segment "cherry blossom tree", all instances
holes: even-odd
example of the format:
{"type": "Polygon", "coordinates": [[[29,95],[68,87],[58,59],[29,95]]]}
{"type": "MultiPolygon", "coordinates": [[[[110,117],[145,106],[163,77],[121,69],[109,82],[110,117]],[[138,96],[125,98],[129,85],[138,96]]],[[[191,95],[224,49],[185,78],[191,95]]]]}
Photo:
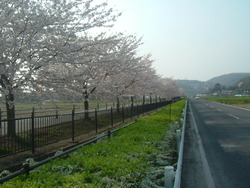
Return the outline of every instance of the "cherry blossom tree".
{"type": "Polygon", "coordinates": [[[171,78],[170,78],[164,77],[166,78],[161,78],[161,85],[162,85],[159,90],[158,92],[159,96],[161,96],[167,99],[171,99],[175,97],[184,96],[184,91],[180,88],[176,82],[176,81],[171,78]]]}
{"type": "Polygon", "coordinates": [[[114,53],[112,50],[113,46],[117,44],[119,41],[116,37],[96,39],[87,38],[77,40],[76,46],[80,45],[83,47],[75,53],[70,55],[68,53],[66,57],[61,60],[67,62],[50,65],[40,70],[38,75],[39,79],[37,79],[37,86],[44,89],[40,91],[47,94],[51,91],[54,92],[59,93],[65,96],[73,96],[79,98],[83,98],[84,102],[85,115],[85,119],[89,119],[88,112],[89,108],[88,99],[94,92],[103,80],[105,80],[109,73],[107,71],[107,66],[114,61],[112,55],[114,53]]]}
{"type": "Polygon", "coordinates": [[[153,100],[153,97],[156,102],[160,102],[162,100],[170,100],[175,97],[184,96],[183,90],[182,90],[172,78],[163,77],[159,77],[152,80],[151,81],[147,86],[147,87],[150,92],[150,104],[153,100]]]}
{"type": "Polygon", "coordinates": [[[117,102],[117,111],[119,111],[120,107],[120,99],[125,96],[127,96],[125,97],[131,96],[131,105],[133,105],[133,96],[138,95],[143,95],[144,93],[144,89],[148,84],[148,80],[152,79],[156,74],[155,70],[152,67],[152,60],[150,60],[150,55],[146,55],[145,57],[140,57],[134,58],[134,61],[130,61],[126,64],[121,65],[123,68],[116,74],[111,77],[108,78],[104,84],[105,91],[102,91],[106,93],[102,95],[110,99],[118,101],[117,102]]]}
{"type": "Polygon", "coordinates": [[[150,98],[150,103],[152,103],[152,97],[155,97],[155,101],[158,102],[158,98],[161,98],[170,99],[177,96],[183,96],[183,91],[182,91],[174,80],[170,78],[159,76],[153,66],[153,61],[151,55],[152,54],[148,54],[138,63],[140,64],[140,68],[138,72],[137,79],[136,83],[131,87],[130,92],[133,92],[135,96],[136,95],[143,96],[143,105],[145,102],[145,95],[149,96],[150,98]]]}
{"type": "MultiPolygon", "coordinates": [[[[150,95],[150,100],[151,98],[152,93],[154,93],[154,89],[153,88],[157,86],[157,82],[160,77],[157,73],[152,64],[154,62],[151,58],[151,54],[148,54],[143,57],[143,58],[139,63],[140,67],[139,65],[140,68],[137,75],[137,80],[136,84],[133,85],[130,90],[134,92],[134,95],[143,96],[143,104],[145,104],[145,100],[146,96],[150,95]]],[[[150,101],[152,102],[151,99],[150,101]]]]}
{"type": "MultiPolygon", "coordinates": [[[[109,37],[101,38],[96,37],[94,38],[80,38],[75,45],[84,46],[71,56],[64,57],[62,61],[68,61],[68,63],[61,63],[50,65],[41,69],[40,68],[38,83],[36,84],[39,88],[43,88],[43,92],[47,93],[51,91],[67,95],[82,97],[84,101],[85,119],[89,119],[88,112],[89,109],[88,102],[89,97],[94,94],[100,98],[103,98],[108,95],[109,85],[106,84],[111,80],[115,80],[124,75],[128,74],[130,72],[132,74],[138,65],[139,57],[136,56],[136,50],[141,43],[141,39],[137,39],[133,36],[126,36],[120,34],[109,37]],[[58,69],[60,69],[60,74],[58,74],[58,69]]],[[[128,80],[124,80],[121,84],[126,86],[128,80]]]]}
{"type": "MultiPolygon", "coordinates": [[[[98,3],[93,0],[86,0],[84,1],[74,0],[2,0],[0,2],[0,92],[5,97],[7,114],[7,119],[13,119],[15,116],[15,94],[20,90],[25,88],[32,89],[36,83],[37,78],[36,73],[43,67],[61,62],[62,58],[67,54],[69,55],[81,49],[81,45],[77,50],[73,44],[78,40],[79,36],[85,36],[97,28],[106,27],[111,27],[119,15],[111,9],[107,7],[107,3],[98,3]]],[[[10,121],[8,128],[8,135],[15,135],[15,121],[10,121]]]]}
{"type": "MultiPolygon", "coordinates": [[[[8,119],[15,119],[15,96],[25,90],[43,95],[50,95],[54,93],[83,98],[85,110],[88,111],[88,100],[90,96],[94,94],[98,96],[112,97],[116,99],[118,104],[117,109],[120,109],[120,97],[123,95],[143,95],[147,94],[160,96],[171,97],[179,92],[177,85],[170,79],[161,79],[160,77],[152,67],[152,61],[150,54],[143,57],[138,55],[137,51],[142,42],[134,36],[125,36],[121,34],[115,34],[110,36],[97,29],[111,27],[120,14],[113,11],[106,2],[91,0],[0,0],[0,92],[5,98],[7,114],[8,119]]],[[[8,128],[8,134],[15,137],[15,121],[9,121],[8,128]]],[[[86,112],[85,118],[88,119],[88,113],[86,112]]]]}

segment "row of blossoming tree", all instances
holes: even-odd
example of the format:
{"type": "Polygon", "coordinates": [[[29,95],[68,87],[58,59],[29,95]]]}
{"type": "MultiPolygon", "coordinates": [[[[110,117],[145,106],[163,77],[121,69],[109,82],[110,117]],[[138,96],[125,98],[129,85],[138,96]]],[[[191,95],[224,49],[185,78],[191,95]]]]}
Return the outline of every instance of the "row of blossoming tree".
{"type": "MultiPolygon", "coordinates": [[[[134,36],[111,32],[111,28],[117,19],[121,14],[115,11],[105,2],[90,0],[0,0],[0,88],[1,96],[5,99],[7,115],[8,119],[15,119],[15,97],[24,92],[35,93],[39,96],[54,96],[50,93],[55,93],[70,96],[81,96],[85,102],[85,108],[88,108],[88,98],[93,95],[115,99],[119,103],[120,97],[124,95],[141,95],[150,94],[161,97],[171,97],[180,95],[180,90],[172,79],[168,78],[163,78],[158,75],[152,66],[151,55],[140,56],[137,52],[142,41],[134,36]]],[[[15,133],[15,122],[10,120],[8,131],[10,135],[15,133]]]]}

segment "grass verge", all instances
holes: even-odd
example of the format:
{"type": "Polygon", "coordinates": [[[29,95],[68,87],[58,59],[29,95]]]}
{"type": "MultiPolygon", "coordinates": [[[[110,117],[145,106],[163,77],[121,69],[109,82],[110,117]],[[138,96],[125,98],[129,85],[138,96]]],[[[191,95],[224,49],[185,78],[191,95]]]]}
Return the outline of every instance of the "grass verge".
{"type": "Polygon", "coordinates": [[[207,97],[203,99],[207,100],[214,101],[222,103],[231,105],[236,104],[250,104],[250,97],[207,97]]]}
{"type": "Polygon", "coordinates": [[[22,175],[3,184],[2,187],[14,187],[16,188],[23,187],[89,187],[145,187],[162,186],[163,182],[164,166],[175,163],[176,152],[175,151],[175,131],[179,126],[179,122],[185,103],[185,99],[171,105],[171,111],[169,105],[153,115],[144,118],[138,119],[136,123],[129,126],[113,134],[111,138],[107,138],[91,145],[85,146],[74,152],[66,159],[57,159],[32,171],[29,175],[22,175]]]}

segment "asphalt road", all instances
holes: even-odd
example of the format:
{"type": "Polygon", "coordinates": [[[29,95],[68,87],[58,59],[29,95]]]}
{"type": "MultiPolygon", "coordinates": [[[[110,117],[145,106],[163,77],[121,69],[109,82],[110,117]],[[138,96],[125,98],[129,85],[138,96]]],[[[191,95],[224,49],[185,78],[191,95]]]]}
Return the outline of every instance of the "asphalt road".
{"type": "Polygon", "coordinates": [[[182,173],[181,187],[184,188],[234,188],[250,188],[250,111],[230,106],[208,101],[198,100],[190,100],[189,108],[186,127],[182,173]]]}

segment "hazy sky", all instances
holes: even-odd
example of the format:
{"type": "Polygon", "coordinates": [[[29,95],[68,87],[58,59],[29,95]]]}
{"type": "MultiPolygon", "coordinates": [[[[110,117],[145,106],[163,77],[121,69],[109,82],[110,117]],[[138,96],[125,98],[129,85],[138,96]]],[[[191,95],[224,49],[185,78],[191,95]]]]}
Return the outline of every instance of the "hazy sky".
{"type": "Polygon", "coordinates": [[[156,0],[109,0],[108,2],[117,10],[123,13],[117,22],[114,29],[129,34],[133,34],[139,37],[143,37],[143,44],[141,48],[141,54],[151,53],[154,60],[154,66],[159,74],[176,79],[200,80],[205,81],[213,77],[234,72],[250,72],[250,0],[156,0]]]}

